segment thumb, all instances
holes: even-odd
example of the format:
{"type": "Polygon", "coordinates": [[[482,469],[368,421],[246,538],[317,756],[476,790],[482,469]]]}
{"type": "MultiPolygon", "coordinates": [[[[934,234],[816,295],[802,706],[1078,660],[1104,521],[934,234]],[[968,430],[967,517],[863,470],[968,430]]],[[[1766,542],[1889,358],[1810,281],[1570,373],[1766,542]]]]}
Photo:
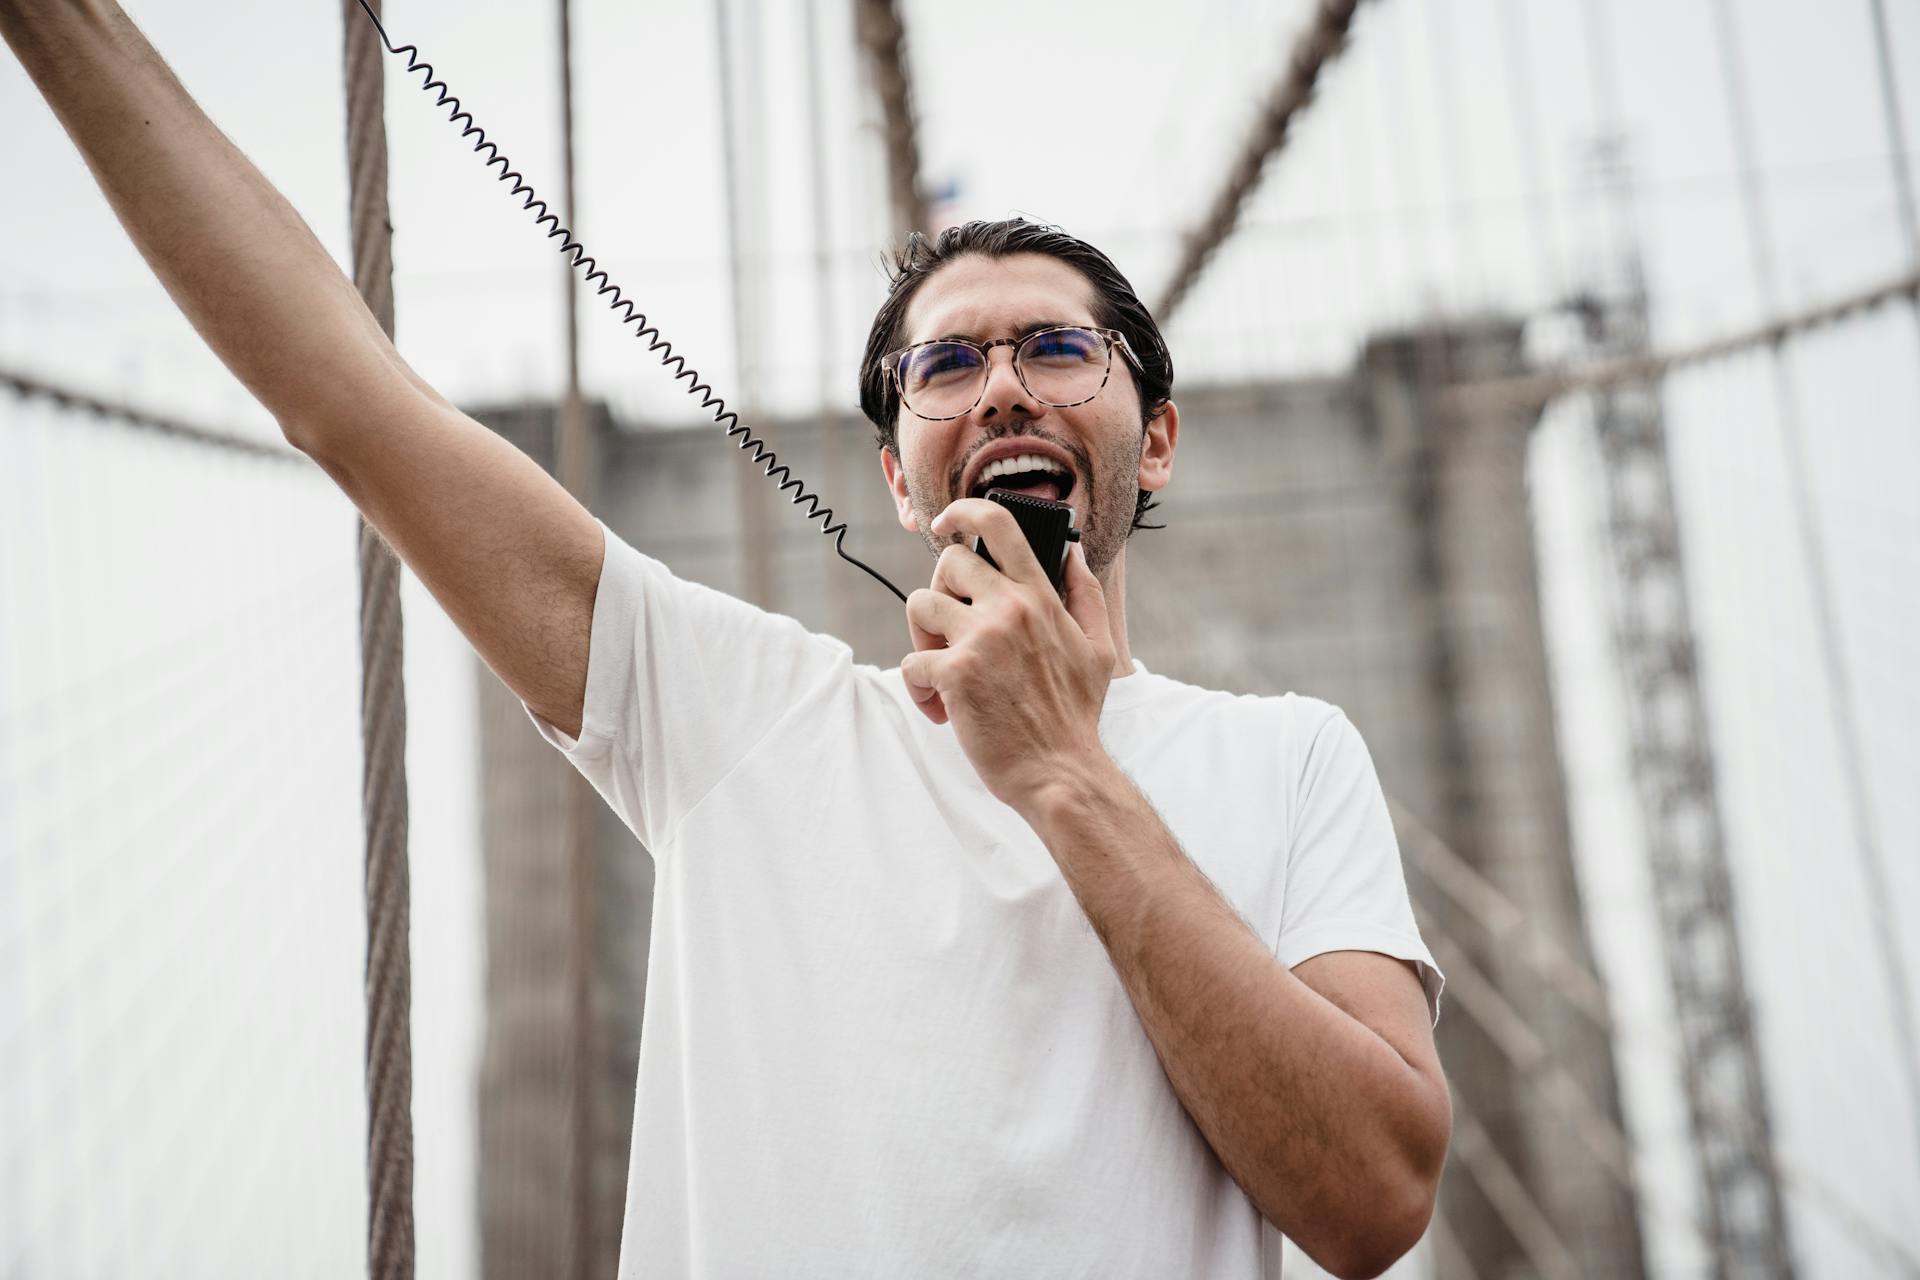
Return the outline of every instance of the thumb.
{"type": "Polygon", "coordinates": [[[944,724],[949,719],[941,696],[932,683],[932,674],[925,669],[926,665],[919,652],[904,656],[900,666],[900,672],[907,691],[919,710],[935,724],[944,724]]]}
{"type": "Polygon", "coordinates": [[[1065,608],[1087,638],[1098,644],[1106,642],[1110,634],[1103,587],[1086,563],[1083,543],[1077,541],[1070,544],[1063,582],[1065,608]]]}

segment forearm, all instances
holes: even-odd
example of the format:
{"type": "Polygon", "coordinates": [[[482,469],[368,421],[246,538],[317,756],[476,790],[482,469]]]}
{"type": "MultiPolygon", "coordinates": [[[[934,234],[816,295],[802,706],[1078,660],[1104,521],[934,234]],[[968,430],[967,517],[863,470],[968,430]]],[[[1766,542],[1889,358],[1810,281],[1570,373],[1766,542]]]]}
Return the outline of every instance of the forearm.
{"type": "Polygon", "coordinates": [[[183,312],[224,363],[275,416],[295,441],[320,424],[363,422],[381,395],[433,394],[403,364],[343,273],[292,207],[202,112],[133,23],[110,0],[0,0],[0,30],[76,145],[134,243],[183,312]]]}
{"type": "Polygon", "coordinates": [[[1264,1215],[1316,1258],[1354,1258],[1358,1242],[1423,1225],[1436,1158],[1425,1117],[1432,1114],[1431,1086],[1386,1041],[1314,991],[1283,967],[1187,857],[1143,795],[1111,764],[1061,785],[1030,817],[1108,951],[1177,1096],[1222,1162],[1264,1215]]]}

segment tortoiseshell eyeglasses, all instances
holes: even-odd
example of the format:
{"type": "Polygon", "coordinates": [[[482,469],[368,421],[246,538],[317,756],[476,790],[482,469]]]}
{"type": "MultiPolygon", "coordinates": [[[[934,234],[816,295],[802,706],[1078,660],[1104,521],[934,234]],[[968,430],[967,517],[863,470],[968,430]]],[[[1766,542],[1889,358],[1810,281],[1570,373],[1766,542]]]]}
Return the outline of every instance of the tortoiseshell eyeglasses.
{"type": "Polygon", "coordinates": [[[962,417],[979,404],[987,385],[990,352],[997,347],[1011,346],[1014,373],[1028,393],[1045,405],[1062,408],[1088,403],[1099,394],[1111,374],[1112,352],[1116,347],[1138,372],[1142,365],[1119,330],[1064,325],[1041,329],[1018,338],[1003,338],[982,344],[960,339],[940,339],[911,345],[883,357],[882,365],[909,410],[925,421],[944,421],[962,417]]]}

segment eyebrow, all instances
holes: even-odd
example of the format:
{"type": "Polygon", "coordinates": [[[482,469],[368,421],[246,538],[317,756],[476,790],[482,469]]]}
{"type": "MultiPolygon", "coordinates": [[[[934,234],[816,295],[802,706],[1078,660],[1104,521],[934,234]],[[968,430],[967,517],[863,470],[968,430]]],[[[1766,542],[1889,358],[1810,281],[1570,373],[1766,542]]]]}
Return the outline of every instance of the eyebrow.
{"type": "MultiPolygon", "coordinates": [[[[1027,322],[1015,332],[1014,338],[1023,338],[1041,330],[1059,327],[1090,327],[1092,323],[1075,320],[1055,319],[1041,319],[1027,322]]],[[[981,341],[971,334],[963,333],[950,333],[921,341],[950,341],[957,340],[973,342],[981,341]]]]}

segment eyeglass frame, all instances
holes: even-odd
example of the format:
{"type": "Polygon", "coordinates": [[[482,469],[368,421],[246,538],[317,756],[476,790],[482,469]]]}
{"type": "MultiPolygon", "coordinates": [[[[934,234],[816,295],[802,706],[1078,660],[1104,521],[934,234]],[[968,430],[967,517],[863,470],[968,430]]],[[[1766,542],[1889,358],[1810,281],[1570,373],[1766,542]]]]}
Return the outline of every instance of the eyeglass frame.
{"type": "Polygon", "coordinates": [[[977,408],[991,379],[991,351],[1002,346],[1015,347],[1011,361],[1016,378],[1024,390],[1036,400],[1052,408],[1076,407],[1096,399],[1111,378],[1112,354],[1116,346],[1139,374],[1145,374],[1144,367],[1122,332],[1116,329],[1076,324],[1059,324],[1040,329],[1015,337],[996,339],[983,344],[962,338],[932,339],[908,345],[882,357],[883,372],[891,381],[904,406],[917,417],[926,422],[952,421],[965,416],[977,408]],[[1019,362],[1019,348],[1034,338],[1066,330],[1089,332],[1101,337],[1105,345],[1107,366],[1099,385],[1083,400],[1058,405],[1041,397],[1027,384],[1019,362]],[[906,356],[917,349],[935,344],[958,344],[980,353],[982,373],[979,392],[974,402],[956,414],[928,417],[911,408],[898,369],[906,356]]]}

